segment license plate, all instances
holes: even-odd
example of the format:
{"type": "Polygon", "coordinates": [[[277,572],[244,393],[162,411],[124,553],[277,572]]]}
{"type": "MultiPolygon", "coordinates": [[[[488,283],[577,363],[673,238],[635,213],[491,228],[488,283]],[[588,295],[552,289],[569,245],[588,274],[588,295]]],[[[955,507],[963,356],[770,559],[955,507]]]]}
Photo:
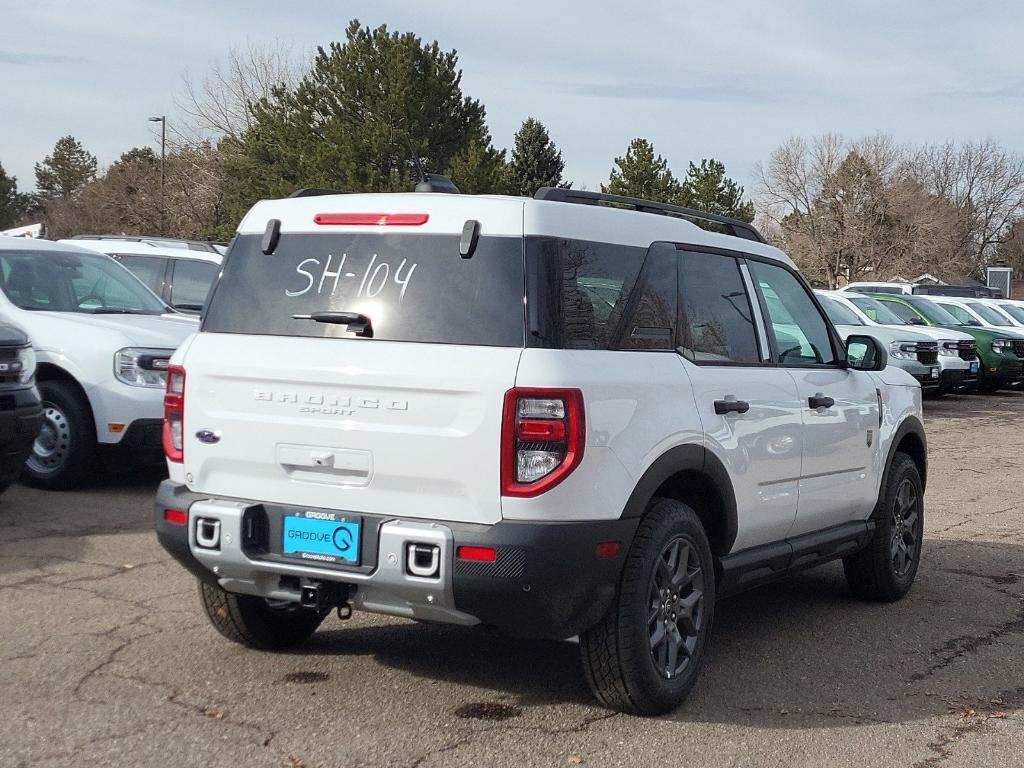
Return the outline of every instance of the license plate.
{"type": "Polygon", "coordinates": [[[930,371],[930,375],[931,379],[938,379],[939,377],[939,370],[937,367],[933,367],[930,371]]]}
{"type": "Polygon", "coordinates": [[[979,371],[979,361],[971,361],[969,370],[971,374],[977,374],[979,371]]]}
{"type": "Polygon", "coordinates": [[[282,554],[312,561],[349,564],[359,564],[360,521],[340,515],[335,516],[330,513],[317,513],[306,512],[284,516],[282,530],[282,554]]]}

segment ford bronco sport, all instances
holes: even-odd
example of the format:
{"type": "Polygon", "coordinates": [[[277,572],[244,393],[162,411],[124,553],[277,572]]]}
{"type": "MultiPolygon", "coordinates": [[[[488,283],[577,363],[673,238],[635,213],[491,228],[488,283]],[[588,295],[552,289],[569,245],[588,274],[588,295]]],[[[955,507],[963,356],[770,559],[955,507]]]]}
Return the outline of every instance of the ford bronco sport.
{"type": "Polygon", "coordinates": [[[926,458],[919,382],[886,362],[886,350],[871,337],[851,335],[845,345],[789,259],[746,224],[686,209],[594,193],[544,188],[532,199],[451,194],[300,194],[257,204],[241,222],[200,328],[172,357],[166,397],[164,440],[170,473],[155,500],[155,523],[161,544],[200,580],[200,600],[213,625],[229,639],[260,650],[293,646],[307,639],[334,607],[344,619],[354,609],[430,621],[486,625],[520,636],[579,639],[584,674],[601,703],[624,711],[654,714],[677,707],[697,680],[719,598],[798,570],[841,558],[851,591],[868,600],[895,601],[912,587],[921,554],[926,458]]]}

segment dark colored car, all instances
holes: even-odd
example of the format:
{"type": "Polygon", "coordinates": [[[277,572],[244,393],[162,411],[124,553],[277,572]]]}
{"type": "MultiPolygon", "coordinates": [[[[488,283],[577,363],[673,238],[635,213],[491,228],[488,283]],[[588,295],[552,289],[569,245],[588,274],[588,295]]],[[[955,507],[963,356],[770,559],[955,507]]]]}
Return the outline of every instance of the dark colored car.
{"type": "Polygon", "coordinates": [[[1003,388],[1019,385],[1024,378],[1024,337],[1017,333],[963,323],[933,301],[919,296],[877,294],[872,297],[883,303],[899,316],[911,322],[917,320],[917,324],[950,328],[968,333],[975,338],[980,364],[979,392],[991,393],[1003,388]]]}
{"type": "Polygon", "coordinates": [[[35,355],[25,333],[14,326],[0,323],[0,492],[6,489],[20,474],[26,459],[39,432],[42,419],[42,411],[39,394],[34,383],[35,365],[35,355]]]}

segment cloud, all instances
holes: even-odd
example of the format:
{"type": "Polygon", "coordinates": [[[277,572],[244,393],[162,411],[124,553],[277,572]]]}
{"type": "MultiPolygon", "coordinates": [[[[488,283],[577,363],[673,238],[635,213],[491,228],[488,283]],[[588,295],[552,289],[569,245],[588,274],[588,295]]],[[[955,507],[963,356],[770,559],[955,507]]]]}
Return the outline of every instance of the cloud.
{"type": "Polygon", "coordinates": [[[79,57],[58,54],[54,54],[19,52],[0,50],[0,64],[6,64],[18,66],[25,66],[39,64],[57,64],[81,61],[79,57]]]}
{"type": "MultiPolygon", "coordinates": [[[[779,101],[782,94],[778,89],[760,89],[736,83],[718,85],[712,82],[690,85],[669,84],[650,81],[618,81],[614,82],[569,82],[560,89],[563,93],[604,98],[645,100],[716,103],[766,103],[779,101]]],[[[694,76],[695,81],[701,76],[694,76]]]]}

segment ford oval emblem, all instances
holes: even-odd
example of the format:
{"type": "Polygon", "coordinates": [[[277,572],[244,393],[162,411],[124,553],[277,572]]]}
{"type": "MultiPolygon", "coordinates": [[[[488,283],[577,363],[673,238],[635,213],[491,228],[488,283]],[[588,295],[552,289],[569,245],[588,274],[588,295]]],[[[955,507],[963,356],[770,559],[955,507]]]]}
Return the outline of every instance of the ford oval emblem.
{"type": "Polygon", "coordinates": [[[215,444],[219,442],[221,438],[220,432],[206,429],[202,429],[195,433],[196,438],[201,442],[205,444],[215,444]]]}

